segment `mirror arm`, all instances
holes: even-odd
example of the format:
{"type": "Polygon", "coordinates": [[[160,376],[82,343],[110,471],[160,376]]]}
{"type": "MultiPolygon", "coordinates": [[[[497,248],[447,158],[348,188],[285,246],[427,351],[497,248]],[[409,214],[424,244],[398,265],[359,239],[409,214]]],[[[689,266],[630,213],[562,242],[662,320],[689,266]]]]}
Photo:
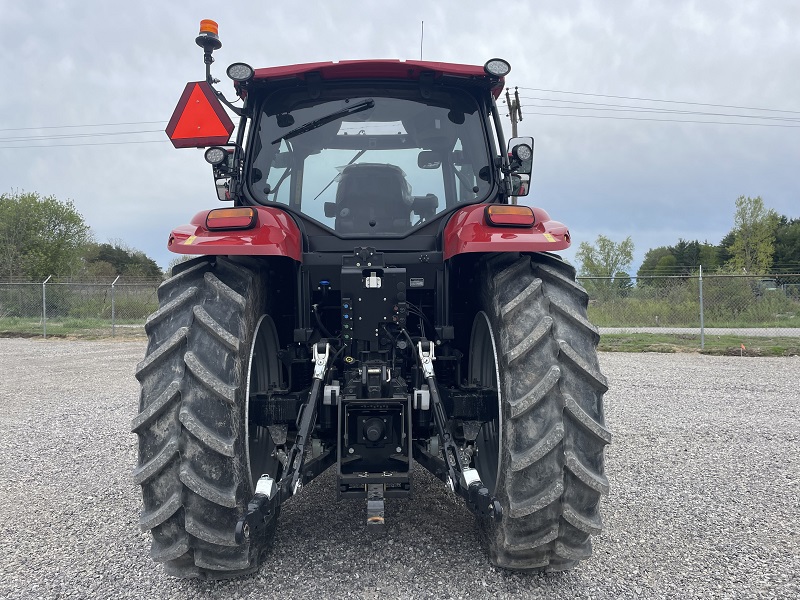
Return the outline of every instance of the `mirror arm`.
{"type": "Polygon", "coordinates": [[[502,124],[495,99],[492,96],[490,108],[499,143],[500,161],[499,169],[503,176],[501,184],[506,197],[510,198],[512,194],[512,185],[510,179],[511,168],[506,151],[506,144],[503,132],[502,124]]]}

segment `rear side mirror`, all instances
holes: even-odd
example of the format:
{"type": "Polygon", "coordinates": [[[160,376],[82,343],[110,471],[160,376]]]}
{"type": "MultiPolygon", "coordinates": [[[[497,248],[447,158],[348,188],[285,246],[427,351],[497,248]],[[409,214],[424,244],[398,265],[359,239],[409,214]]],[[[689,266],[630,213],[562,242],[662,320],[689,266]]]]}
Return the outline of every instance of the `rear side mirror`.
{"type": "Polygon", "coordinates": [[[512,173],[531,176],[532,170],[534,141],[532,137],[518,137],[509,140],[508,147],[508,155],[512,173]]]}
{"type": "Polygon", "coordinates": [[[221,201],[229,201],[233,200],[230,191],[230,184],[231,180],[230,177],[226,177],[220,178],[215,177],[215,186],[218,198],[221,201]]]}
{"type": "Polygon", "coordinates": [[[436,169],[441,167],[442,160],[439,152],[434,150],[424,150],[419,153],[418,158],[418,167],[421,169],[436,169]]]}
{"type": "Polygon", "coordinates": [[[513,196],[524,196],[528,195],[530,186],[530,175],[522,174],[521,175],[513,174],[511,175],[512,193],[513,196]]]}

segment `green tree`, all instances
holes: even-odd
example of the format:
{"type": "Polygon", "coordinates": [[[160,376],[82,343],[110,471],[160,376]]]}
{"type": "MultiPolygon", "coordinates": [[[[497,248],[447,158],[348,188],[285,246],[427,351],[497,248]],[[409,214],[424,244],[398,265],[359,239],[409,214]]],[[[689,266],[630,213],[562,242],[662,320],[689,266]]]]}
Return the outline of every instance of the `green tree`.
{"type": "Polygon", "coordinates": [[[89,248],[86,256],[87,270],[91,275],[104,276],[119,275],[133,277],[161,278],[163,274],[155,261],[142,252],[128,247],[118,239],[112,243],[94,244],[89,248]]]}
{"type": "Polygon", "coordinates": [[[614,274],[613,286],[619,291],[621,296],[628,296],[633,287],[633,283],[631,277],[627,272],[620,271],[614,274]]]}
{"type": "Polygon", "coordinates": [[[594,245],[587,242],[581,242],[575,257],[581,264],[580,272],[581,276],[598,279],[587,279],[582,282],[590,294],[603,298],[617,295],[627,290],[621,276],[627,272],[633,260],[634,246],[630,236],[618,244],[603,235],[599,235],[594,245]]]}
{"type": "Polygon", "coordinates": [[[649,249],[646,253],[644,259],[637,272],[637,277],[640,278],[653,275],[661,259],[667,256],[671,256],[671,252],[669,248],[665,246],[649,249]]]}
{"type": "Polygon", "coordinates": [[[734,237],[733,242],[729,247],[731,258],[726,265],[736,271],[743,271],[747,273],[768,273],[771,267],[774,252],[775,234],[780,219],[774,210],[766,208],[761,197],[752,198],[741,196],[736,201],[736,210],[734,218],[734,237]]]}
{"type": "Polygon", "coordinates": [[[677,259],[673,254],[669,254],[662,257],[658,262],[653,272],[654,276],[663,277],[676,275],[679,268],[677,259]]]}
{"type": "Polygon", "coordinates": [[[38,279],[53,275],[73,275],[82,267],[81,258],[87,246],[92,240],[91,230],[75,207],[72,201],[61,201],[53,196],[43,197],[37,193],[14,192],[0,195],[0,258],[2,262],[0,276],[9,279],[18,276],[38,279]]]}
{"type": "Polygon", "coordinates": [[[776,230],[772,269],[773,272],[789,272],[796,273],[800,272],[800,219],[789,219],[785,216],[781,216],[776,230]]]}
{"type": "Polygon", "coordinates": [[[633,260],[634,245],[630,236],[618,244],[603,235],[599,235],[594,245],[582,241],[576,254],[576,258],[581,264],[580,272],[582,276],[611,278],[616,273],[628,270],[633,260]]]}
{"type": "MultiPolygon", "coordinates": [[[[680,276],[697,274],[701,265],[707,271],[715,270],[719,264],[717,253],[719,248],[706,242],[680,240],[673,246],[664,246],[648,250],[642,264],[637,272],[638,277],[676,275],[680,276]]],[[[642,283],[647,283],[648,279],[642,279],[642,283]]]]}

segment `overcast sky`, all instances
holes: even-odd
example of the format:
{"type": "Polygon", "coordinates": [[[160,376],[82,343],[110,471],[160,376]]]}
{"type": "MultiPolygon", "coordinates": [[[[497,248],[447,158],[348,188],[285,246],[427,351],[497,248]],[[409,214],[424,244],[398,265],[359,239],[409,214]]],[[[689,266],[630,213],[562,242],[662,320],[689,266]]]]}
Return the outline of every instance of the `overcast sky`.
{"type": "Polygon", "coordinates": [[[318,61],[365,58],[419,59],[420,23],[424,20],[424,59],[477,64],[499,55],[513,64],[507,84],[521,88],[523,115],[519,133],[536,137],[533,188],[525,203],[540,206],[570,227],[574,245],[564,256],[571,259],[578,244],[603,234],[618,242],[630,234],[636,246],[635,270],[648,248],[696,239],[717,243],[732,228],[735,198],[760,195],[768,207],[792,218],[800,217],[800,2],[795,0],[609,1],[354,1],[333,0],[279,3],[268,1],[46,1],[0,0],[0,70],[0,192],[29,191],[73,200],[100,242],[119,240],[150,255],[164,268],[173,256],[165,249],[168,232],[200,210],[217,206],[210,169],[197,149],[174,150],[163,131],[186,82],[204,78],[202,50],[193,43],[202,17],[218,21],[223,48],[215,54],[214,72],[224,93],[233,96],[224,67],[240,60],[257,67],[318,61]],[[621,99],[617,97],[656,99],[668,102],[621,99]],[[696,121],[720,121],[737,124],[709,124],[696,121]]]}

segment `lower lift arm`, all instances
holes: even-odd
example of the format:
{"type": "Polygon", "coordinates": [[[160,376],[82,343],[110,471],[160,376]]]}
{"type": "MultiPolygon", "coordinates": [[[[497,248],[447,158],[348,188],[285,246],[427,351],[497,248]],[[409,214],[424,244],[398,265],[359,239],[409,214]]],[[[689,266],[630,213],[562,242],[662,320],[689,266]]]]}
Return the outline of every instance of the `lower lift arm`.
{"type": "Polygon", "coordinates": [[[441,446],[447,468],[447,477],[446,481],[451,490],[457,493],[464,498],[469,508],[476,514],[488,517],[498,521],[502,519],[502,509],[500,504],[483,483],[478,472],[475,468],[462,466],[459,451],[447,426],[447,418],[436,381],[433,367],[434,353],[434,345],[426,340],[418,342],[417,349],[423,374],[428,384],[435,425],[441,442],[441,446]]]}
{"type": "Polygon", "coordinates": [[[315,425],[327,367],[330,357],[330,345],[326,343],[318,343],[313,346],[314,371],[308,401],[303,405],[296,439],[286,462],[286,469],[278,483],[268,474],[263,475],[257,483],[254,496],[248,505],[247,511],[237,524],[235,534],[236,543],[243,543],[253,536],[258,536],[266,526],[280,504],[302,490],[305,465],[305,451],[315,425]]]}

